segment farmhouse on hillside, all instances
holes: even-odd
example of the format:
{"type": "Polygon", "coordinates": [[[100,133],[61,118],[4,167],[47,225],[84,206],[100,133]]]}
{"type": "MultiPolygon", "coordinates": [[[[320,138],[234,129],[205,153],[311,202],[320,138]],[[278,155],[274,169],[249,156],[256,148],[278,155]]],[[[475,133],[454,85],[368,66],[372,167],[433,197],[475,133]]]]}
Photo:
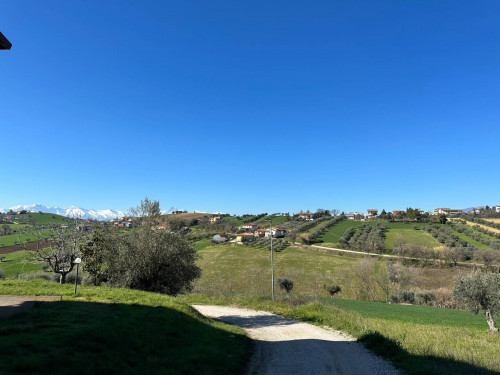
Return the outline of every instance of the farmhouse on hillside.
{"type": "Polygon", "coordinates": [[[369,218],[376,217],[378,214],[378,209],[367,209],[367,215],[369,218]]]}
{"type": "Polygon", "coordinates": [[[345,215],[348,221],[349,220],[355,220],[362,219],[366,216],[365,215],[359,212],[349,212],[349,214],[345,215]]]}
{"type": "Polygon", "coordinates": [[[297,214],[299,218],[306,220],[313,220],[314,214],[308,211],[306,212],[300,212],[297,214]]]}
{"type": "Polygon", "coordinates": [[[458,214],[464,213],[462,209],[453,209],[442,207],[440,208],[436,208],[433,213],[436,214],[443,214],[447,215],[458,214]]]}
{"type": "Polygon", "coordinates": [[[271,237],[280,238],[284,237],[286,231],[277,227],[272,227],[272,229],[270,228],[265,229],[265,237],[267,238],[271,237]]]}

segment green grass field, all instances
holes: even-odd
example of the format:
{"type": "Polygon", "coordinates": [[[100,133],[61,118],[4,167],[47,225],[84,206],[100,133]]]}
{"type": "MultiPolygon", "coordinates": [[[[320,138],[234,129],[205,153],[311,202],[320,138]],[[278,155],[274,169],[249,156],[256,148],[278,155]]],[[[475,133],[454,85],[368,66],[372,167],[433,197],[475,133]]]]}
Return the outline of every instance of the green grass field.
{"type": "Polygon", "coordinates": [[[241,372],[246,361],[248,349],[248,340],[242,329],[203,317],[187,304],[175,298],[159,294],[116,288],[80,286],[77,297],[73,297],[73,286],[35,280],[30,282],[16,281],[0,281],[0,294],[31,295],[49,295],[64,296],[61,302],[36,302],[34,307],[27,312],[0,319],[0,351],[2,355],[0,374],[233,374],[241,372]]]}
{"type": "Polygon", "coordinates": [[[17,233],[6,235],[0,236],[0,247],[8,246],[13,245],[19,242],[20,243],[27,242],[28,240],[33,241],[37,240],[40,235],[40,238],[48,237],[51,232],[50,230],[33,230],[26,233],[17,233]]]}
{"type": "Polygon", "coordinates": [[[74,221],[73,219],[63,216],[55,214],[45,213],[30,213],[29,215],[35,220],[35,224],[39,225],[50,224],[59,224],[70,223],[74,221]]]}
{"type": "Polygon", "coordinates": [[[351,227],[357,227],[364,224],[375,225],[379,223],[386,227],[386,248],[390,250],[393,249],[394,240],[399,237],[406,241],[408,243],[415,243],[434,248],[440,245],[433,237],[421,230],[416,230],[412,228],[415,226],[421,228],[425,227],[426,223],[416,223],[412,222],[408,223],[399,222],[377,221],[366,221],[366,222],[350,220],[344,220],[330,228],[321,238],[323,243],[329,243],[338,244],[339,239],[346,230],[351,227]]]}
{"type": "MultiPolygon", "coordinates": [[[[270,282],[271,277],[270,252],[266,249],[228,244],[204,247],[198,252],[201,256],[198,263],[202,270],[202,276],[195,284],[195,291],[202,293],[230,295],[241,294],[268,295],[271,287],[270,282]]],[[[304,248],[289,247],[281,252],[274,254],[275,278],[286,277],[294,280],[294,293],[309,297],[329,295],[323,288],[323,284],[336,283],[342,286],[341,298],[356,299],[360,286],[359,281],[353,271],[360,259],[337,255],[304,248]]],[[[412,279],[412,289],[421,290],[445,288],[450,288],[453,277],[460,270],[451,268],[444,269],[411,267],[412,279]]],[[[377,264],[383,264],[385,260],[380,260],[377,264]]],[[[383,294],[379,294],[380,300],[384,298],[383,294]]]]}
{"type": "MultiPolygon", "coordinates": [[[[259,295],[267,293],[270,288],[271,271],[270,264],[270,250],[229,244],[223,245],[206,247],[199,251],[201,258],[198,263],[202,269],[202,277],[195,284],[195,289],[199,291],[217,292],[254,293],[259,295]]],[[[325,293],[322,288],[323,284],[340,278],[338,272],[347,273],[357,259],[328,254],[294,247],[290,247],[281,252],[274,252],[275,277],[287,277],[295,280],[295,292],[311,295],[325,293]]]]}
{"type": "Polygon", "coordinates": [[[368,318],[380,318],[388,320],[405,322],[419,324],[444,326],[455,327],[461,327],[478,330],[483,332],[486,328],[485,316],[481,314],[475,315],[468,311],[437,308],[423,305],[388,304],[381,302],[374,302],[342,299],[338,298],[322,298],[322,302],[333,305],[344,310],[352,311],[368,318]]]}
{"type": "Polygon", "coordinates": [[[394,249],[394,241],[399,238],[400,238],[409,243],[414,244],[418,244],[433,248],[440,246],[442,245],[434,239],[431,235],[426,232],[422,230],[408,229],[401,229],[389,229],[385,232],[386,238],[385,240],[387,249],[394,249]]]}
{"type": "Polygon", "coordinates": [[[0,268],[4,273],[5,277],[10,278],[14,277],[18,274],[28,273],[41,271],[41,267],[43,263],[38,261],[34,260],[30,253],[26,251],[17,252],[1,255],[0,256],[6,256],[0,264],[0,268]]]}

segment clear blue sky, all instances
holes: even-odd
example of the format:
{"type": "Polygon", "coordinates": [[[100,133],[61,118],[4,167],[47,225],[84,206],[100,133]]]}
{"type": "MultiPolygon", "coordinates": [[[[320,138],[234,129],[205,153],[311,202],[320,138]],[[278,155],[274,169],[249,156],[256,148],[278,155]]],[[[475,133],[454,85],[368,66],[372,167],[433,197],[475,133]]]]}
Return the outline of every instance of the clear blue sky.
{"type": "Polygon", "coordinates": [[[403,209],[409,206],[429,209],[442,206],[462,208],[483,204],[500,204],[500,2],[496,1],[153,1],[18,1],[3,2],[0,17],[0,29],[13,44],[11,51],[0,51],[0,141],[2,145],[0,207],[39,202],[48,205],[125,209],[137,204],[144,196],[160,200],[163,209],[173,206],[190,210],[242,212],[277,212],[324,208],[364,211],[368,208],[403,209]]]}

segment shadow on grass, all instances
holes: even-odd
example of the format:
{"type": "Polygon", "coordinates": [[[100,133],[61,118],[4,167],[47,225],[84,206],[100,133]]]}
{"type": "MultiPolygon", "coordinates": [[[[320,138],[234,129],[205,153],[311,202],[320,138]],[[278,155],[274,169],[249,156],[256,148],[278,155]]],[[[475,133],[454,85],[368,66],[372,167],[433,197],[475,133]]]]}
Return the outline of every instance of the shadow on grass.
{"type": "Polygon", "coordinates": [[[8,316],[28,310],[29,308],[33,306],[34,302],[35,301],[26,301],[15,305],[1,306],[0,307],[0,318],[4,318],[8,316]]]}
{"type": "Polygon", "coordinates": [[[211,322],[179,304],[179,309],[172,307],[69,301],[52,302],[33,302],[33,307],[24,312],[0,319],[0,374],[209,374],[232,374],[240,372],[245,365],[248,341],[246,337],[218,322],[211,322]]]}
{"type": "Polygon", "coordinates": [[[379,333],[371,333],[361,337],[359,341],[365,344],[366,348],[383,357],[391,361],[396,366],[402,369],[405,373],[417,375],[432,374],[498,374],[498,372],[489,370],[463,362],[453,360],[434,356],[422,356],[410,354],[396,342],[385,337],[379,333]]]}

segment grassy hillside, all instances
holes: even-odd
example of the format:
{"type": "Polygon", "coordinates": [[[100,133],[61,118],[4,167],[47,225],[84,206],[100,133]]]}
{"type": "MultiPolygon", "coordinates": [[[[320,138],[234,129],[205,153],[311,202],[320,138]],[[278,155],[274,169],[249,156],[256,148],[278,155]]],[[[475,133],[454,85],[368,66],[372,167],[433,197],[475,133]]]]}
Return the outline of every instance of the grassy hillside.
{"type": "Polygon", "coordinates": [[[433,248],[440,246],[442,245],[434,239],[431,235],[422,230],[408,229],[389,229],[385,232],[386,238],[385,240],[387,249],[394,249],[394,241],[399,238],[409,243],[414,244],[418,244],[433,248]]]}
{"type": "Polygon", "coordinates": [[[56,224],[61,224],[73,222],[73,219],[63,216],[55,214],[45,213],[29,213],[30,216],[34,219],[34,223],[37,225],[56,224]]]}
{"type": "Polygon", "coordinates": [[[407,223],[399,222],[377,221],[365,221],[367,222],[349,220],[345,220],[330,228],[321,238],[322,242],[329,243],[338,244],[339,239],[346,230],[351,227],[357,227],[364,224],[374,225],[378,223],[382,224],[387,229],[385,233],[386,237],[386,249],[392,249],[395,239],[400,238],[409,243],[414,243],[419,244],[433,248],[441,245],[433,238],[433,237],[421,230],[415,230],[414,227],[424,228],[426,223],[407,223]]]}
{"type": "Polygon", "coordinates": [[[0,331],[2,332],[0,374],[182,374],[233,374],[241,371],[246,359],[248,340],[240,328],[203,317],[189,306],[175,298],[157,294],[124,289],[100,287],[80,287],[77,298],[73,297],[73,286],[46,282],[37,280],[28,282],[16,281],[0,281],[0,294],[55,295],[63,297],[61,302],[36,302],[35,307],[27,312],[0,319],[0,331]]]}
{"type": "MultiPolygon", "coordinates": [[[[195,283],[195,291],[203,293],[218,294],[246,294],[267,295],[270,290],[271,271],[270,262],[270,252],[264,249],[233,245],[206,246],[199,251],[201,258],[198,263],[202,269],[202,277],[195,283]]],[[[274,253],[275,277],[286,277],[294,280],[294,293],[309,296],[329,295],[323,289],[324,284],[337,283],[342,286],[341,296],[348,298],[356,298],[360,286],[354,270],[360,259],[340,256],[313,250],[295,247],[290,247],[279,253],[274,253]]],[[[449,288],[454,275],[458,270],[449,268],[443,269],[410,267],[414,288],[423,290],[428,289],[449,288]]],[[[377,264],[384,264],[383,260],[377,264]]]]}
{"type": "Polygon", "coordinates": [[[38,239],[38,237],[42,238],[47,237],[52,232],[49,230],[31,230],[26,233],[15,233],[7,235],[0,235],[0,247],[8,246],[13,245],[17,243],[22,243],[30,241],[34,241],[38,239]]]}
{"type": "MultiPolygon", "coordinates": [[[[203,248],[200,252],[201,257],[199,264],[203,271],[201,279],[196,282],[195,287],[198,291],[229,291],[261,294],[269,291],[271,274],[270,263],[270,252],[264,249],[239,246],[224,245],[203,248]]],[[[321,293],[323,283],[333,278],[336,269],[344,267],[356,261],[355,259],[330,255],[292,247],[280,253],[274,253],[275,267],[275,277],[288,277],[295,280],[297,293],[312,294],[316,292],[321,293]]]]}

